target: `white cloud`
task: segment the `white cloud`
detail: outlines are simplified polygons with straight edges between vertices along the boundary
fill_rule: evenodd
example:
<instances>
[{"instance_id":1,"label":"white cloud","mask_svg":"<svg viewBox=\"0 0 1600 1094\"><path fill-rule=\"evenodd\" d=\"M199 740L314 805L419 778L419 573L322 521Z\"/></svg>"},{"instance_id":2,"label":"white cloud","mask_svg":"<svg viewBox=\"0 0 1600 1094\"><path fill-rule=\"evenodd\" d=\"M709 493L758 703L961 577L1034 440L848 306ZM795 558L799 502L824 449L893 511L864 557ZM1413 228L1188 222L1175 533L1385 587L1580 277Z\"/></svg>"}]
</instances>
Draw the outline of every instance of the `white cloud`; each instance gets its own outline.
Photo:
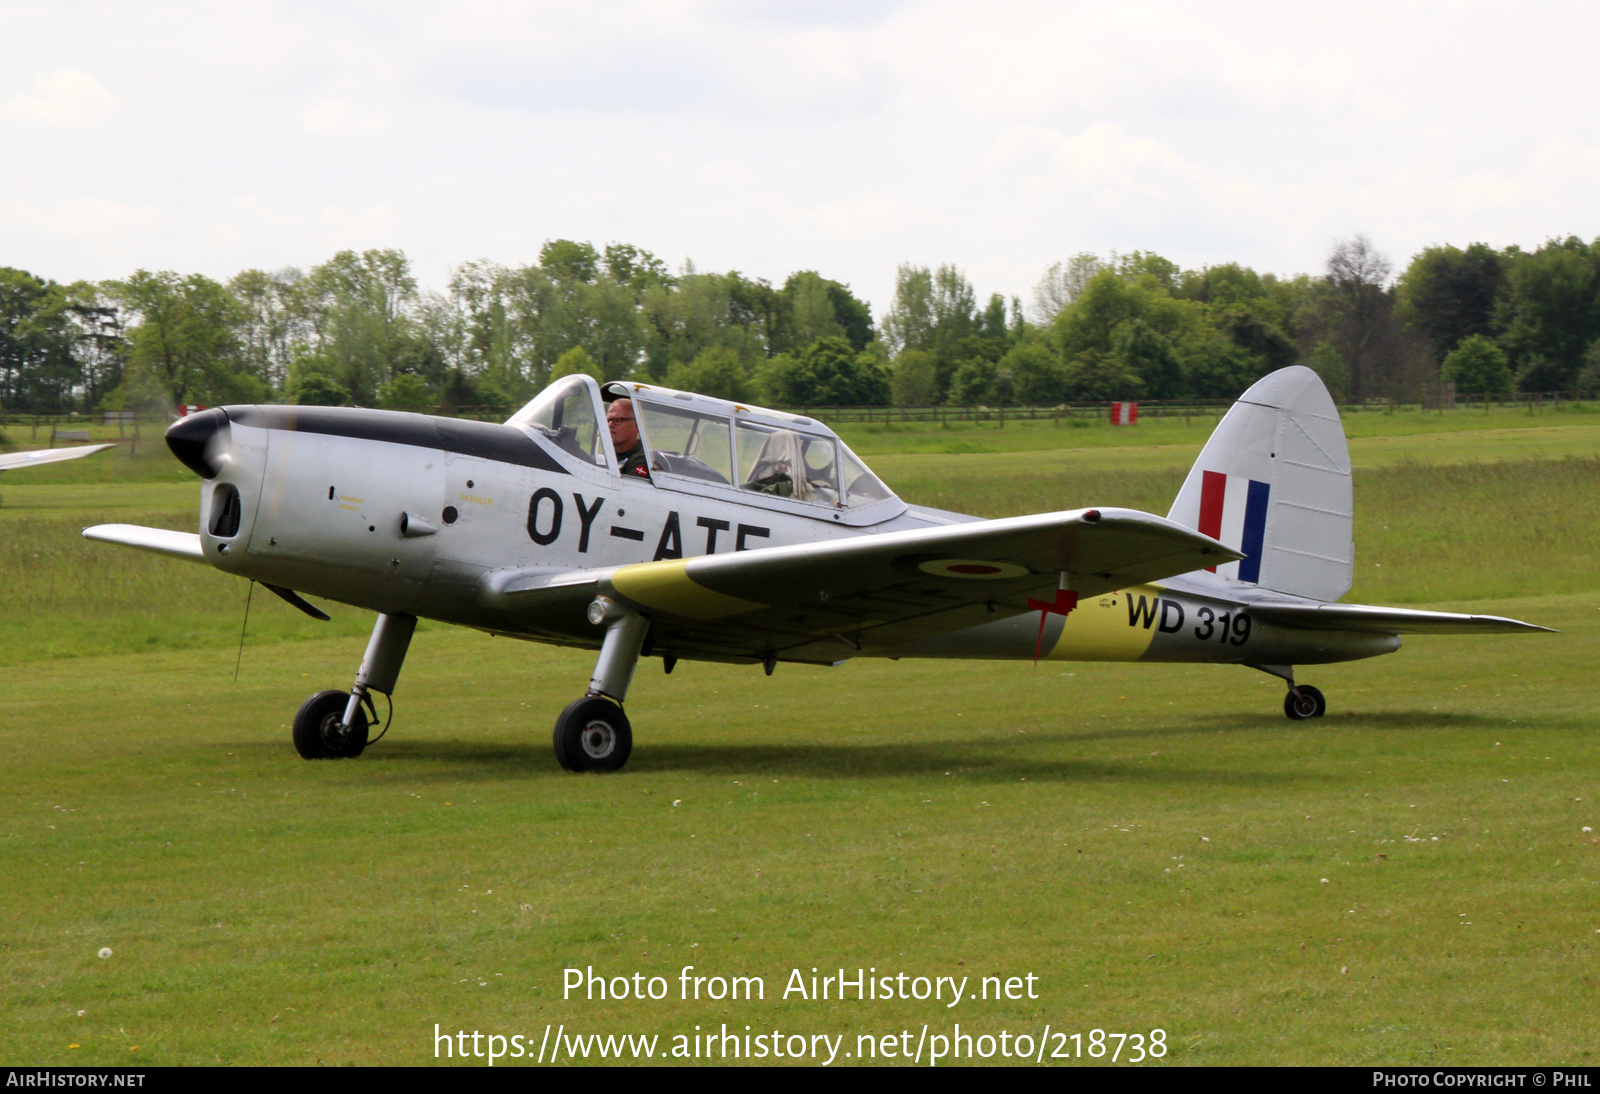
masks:
<instances>
[{"instance_id":1,"label":"white cloud","mask_svg":"<svg viewBox=\"0 0 1600 1094\"><path fill-rule=\"evenodd\" d=\"M1366 109L1358 94L1361 61L1353 51L1316 45L1323 39L1313 32L1286 46L1219 10L1153 3L1083 6L1062 5L1056 0L979 6L957 0L906 7L874 35L880 61L897 75L905 106L1016 121L1083 112L1157 111L1171 115L1329 113L1347 107Z\"/></svg>"},{"instance_id":2,"label":"white cloud","mask_svg":"<svg viewBox=\"0 0 1600 1094\"><path fill-rule=\"evenodd\" d=\"M269 207L254 192L237 196L232 200L230 212L210 224L205 236L206 243L213 248L246 248L259 245L266 238L303 237L314 228L311 219L303 215L289 213Z\"/></svg>"},{"instance_id":3,"label":"white cloud","mask_svg":"<svg viewBox=\"0 0 1600 1094\"><path fill-rule=\"evenodd\" d=\"M0 41L1 237L10 259L60 278L122 276L136 264L227 276L244 267L317 264L340 246L401 246L435 280L465 257L531 262L544 238L632 242L664 257L776 279L812 267L886 304L896 262L956 262L980 288L1025 294L1049 262L1082 249L1152 249L1186 265L1235 260L1284 273L1318 269L1331 239L1364 230L1398 261L1435 241L1534 245L1550 234L1600 235L1590 58L1600 7L1561 0L1534 6L1502 0L1318 0L1293 6L1226 0L1203 6L1169 0L886 0L624 0L462 1L454 7L401 0L390 5L108 6L88 24L63 5L12 5Z\"/></svg>"},{"instance_id":4,"label":"white cloud","mask_svg":"<svg viewBox=\"0 0 1600 1094\"><path fill-rule=\"evenodd\" d=\"M1076 136L1038 126L1012 126L998 133L987 153L975 163L970 185L992 191L1010 189L1016 197L1054 203L1089 204L1137 221L1148 221L1183 211L1237 212L1252 207L1259 199L1257 188L1246 179L1187 158L1159 140L1133 135L1117 124L1106 122L1092 125Z\"/></svg>"},{"instance_id":5,"label":"white cloud","mask_svg":"<svg viewBox=\"0 0 1600 1094\"><path fill-rule=\"evenodd\" d=\"M697 170L696 175L703 183L727 187L739 187L748 183L754 178L754 174L746 164L737 159L723 158L704 165Z\"/></svg>"},{"instance_id":6,"label":"white cloud","mask_svg":"<svg viewBox=\"0 0 1600 1094\"><path fill-rule=\"evenodd\" d=\"M104 244L109 248L147 238L153 231L167 223L166 213L152 206L137 206L98 198L82 197L61 201L49 208L41 208L25 202L13 200L0 202L0 229L11 231L26 229L51 237Z\"/></svg>"},{"instance_id":7,"label":"white cloud","mask_svg":"<svg viewBox=\"0 0 1600 1094\"><path fill-rule=\"evenodd\" d=\"M19 95L0 102L0 116L22 125L83 130L91 128L117 114L123 108L120 100L89 75L78 71L60 70L38 78L36 95Z\"/></svg>"},{"instance_id":8,"label":"white cloud","mask_svg":"<svg viewBox=\"0 0 1600 1094\"><path fill-rule=\"evenodd\" d=\"M387 202L362 209L354 215L339 205L329 205L322 214L322 220L328 236L335 246L354 248L381 246L392 246L396 232L394 211Z\"/></svg>"},{"instance_id":9,"label":"white cloud","mask_svg":"<svg viewBox=\"0 0 1600 1094\"><path fill-rule=\"evenodd\" d=\"M318 103L302 112L301 119L306 129L317 134L327 136L342 136L379 133L387 127L387 117L384 111L363 112L344 100L329 99Z\"/></svg>"}]
</instances>

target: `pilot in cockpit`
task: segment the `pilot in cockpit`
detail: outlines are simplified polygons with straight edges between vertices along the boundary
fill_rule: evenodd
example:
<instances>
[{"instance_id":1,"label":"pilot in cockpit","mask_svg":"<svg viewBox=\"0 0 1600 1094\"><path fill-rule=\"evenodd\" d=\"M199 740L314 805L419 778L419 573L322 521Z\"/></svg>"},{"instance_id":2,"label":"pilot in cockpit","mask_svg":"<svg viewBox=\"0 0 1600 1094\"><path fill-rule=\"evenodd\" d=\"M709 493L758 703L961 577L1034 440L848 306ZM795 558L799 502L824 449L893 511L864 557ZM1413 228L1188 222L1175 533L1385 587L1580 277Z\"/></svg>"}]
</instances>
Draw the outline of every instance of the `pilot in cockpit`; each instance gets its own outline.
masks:
<instances>
[{"instance_id":1,"label":"pilot in cockpit","mask_svg":"<svg viewBox=\"0 0 1600 1094\"><path fill-rule=\"evenodd\" d=\"M607 425L619 463L619 470L622 474L650 478L645 450L640 436L632 399L618 398L611 402L606 413Z\"/></svg>"}]
</instances>

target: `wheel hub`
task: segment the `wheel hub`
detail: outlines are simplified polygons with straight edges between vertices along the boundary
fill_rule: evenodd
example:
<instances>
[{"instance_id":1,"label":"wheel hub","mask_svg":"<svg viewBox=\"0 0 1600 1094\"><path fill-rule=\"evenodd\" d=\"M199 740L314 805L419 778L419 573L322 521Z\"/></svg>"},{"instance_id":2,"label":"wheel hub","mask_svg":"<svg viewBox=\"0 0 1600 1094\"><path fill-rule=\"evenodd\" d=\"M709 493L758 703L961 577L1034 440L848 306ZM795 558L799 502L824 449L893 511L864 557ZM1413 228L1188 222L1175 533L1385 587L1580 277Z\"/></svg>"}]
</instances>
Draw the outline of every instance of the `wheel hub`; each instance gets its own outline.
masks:
<instances>
[{"instance_id":1,"label":"wheel hub","mask_svg":"<svg viewBox=\"0 0 1600 1094\"><path fill-rule=\"evenodd\" d=\"M323 722L321 732L323 740L331 747L341 747L348 743L351 731L351 727L346 726L343 722L343 710L326 716Z\"/></svg>"},{"instance_id":2,"label":"wheel hub","mask_svg":"<svg viewBox=\"0 0 1600 1094\"><path fill-rule=\"evenodd\" d=\"M608 723L597 719L589 722L585 725L580 736L582 746L587 756L595 760L602 760L609 756L616 747L616 733Z\"/></svg>"}]
</instances>

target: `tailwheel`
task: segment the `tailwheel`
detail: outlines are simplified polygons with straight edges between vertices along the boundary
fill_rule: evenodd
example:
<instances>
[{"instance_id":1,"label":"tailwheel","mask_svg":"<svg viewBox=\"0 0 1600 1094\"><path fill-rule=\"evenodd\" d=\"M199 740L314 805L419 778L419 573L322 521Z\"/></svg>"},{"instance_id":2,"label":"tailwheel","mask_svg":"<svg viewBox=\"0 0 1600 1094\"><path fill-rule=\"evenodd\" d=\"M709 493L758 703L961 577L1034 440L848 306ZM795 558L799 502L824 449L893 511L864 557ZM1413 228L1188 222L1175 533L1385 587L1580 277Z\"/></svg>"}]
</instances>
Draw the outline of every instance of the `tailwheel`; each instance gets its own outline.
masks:
<instances>
[{"instance_id":1,"label":"tailwheel","mask_svg":"<svg viewBox=\"0 0 1600 1094\"><path fill-rule=\"evenodd\" d=\"M1284 713L1292 720L1303 720L1324 716L1326 709L1326 702L1322 692L1313 686L1301 685L1291 689L1284 699Z\"/></svg>"},{"instance_id":2,"label":"tailwheel","mask_svg":"<svg viewBox=\"0 0 1600 1094\"><path fill-rule=\"evenodd\" d=\"M624 766L631 752L632 739L630 723L619 705L601 696L587 696L568 705L556 720L553 736L554 753L561 766L570 771L615 771Z\"/></svg>"},{"instance_id":3,"label":"tailwheel","mask_svg":"<svg viewBox=\"0 0 1600 1094\"><path fill-rule=\"evenodd\" d=\"M291 734L297 751L303 759L351 758L361 755L367 744L370 725L365 712L358 706L353 726L343 725L345 712L350 700L350 692L327 690L315 694L306 700L296 713Z\"/></svg>"}]
</instances>

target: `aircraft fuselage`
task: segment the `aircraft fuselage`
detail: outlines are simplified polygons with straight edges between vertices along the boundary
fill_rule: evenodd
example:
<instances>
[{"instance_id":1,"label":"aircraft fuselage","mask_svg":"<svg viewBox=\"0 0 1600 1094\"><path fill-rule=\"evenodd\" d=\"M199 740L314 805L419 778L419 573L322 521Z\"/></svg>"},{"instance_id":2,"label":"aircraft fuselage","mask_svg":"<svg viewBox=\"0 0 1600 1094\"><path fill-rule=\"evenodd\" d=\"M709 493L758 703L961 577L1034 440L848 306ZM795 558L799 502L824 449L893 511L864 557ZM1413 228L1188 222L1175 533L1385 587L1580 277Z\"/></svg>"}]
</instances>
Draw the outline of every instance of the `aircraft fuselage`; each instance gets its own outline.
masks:
<instances>
[{"instance_id":1,"label":"aircraft fuselage","mask_svg":"<svg viewBox=\"0 0 1600 1094\"><path fill-rule=\"evenodd\" d=\"M922 528L969 519L898 504L864 516L697 483L680 490L670 476L634 477L568 459L513 427L377 411L279 407L213 409L218 428L207 438L200 536L207 561L226 572L386 614L402 613L519 637L597 649L605 633L585 617L586 598L576 597L532 619L515 609L495 580L499 574L545 570L557 581L562 573ZM887 650L837 650L837 660L854 655L906 657L1306 664L1365 658L1398 649L1397 636L1281 627L1253 617L1247 597L1225 598L1177 580L1090 596L1065 617L1026 612Z\"/></svg>"}]
</instances>

